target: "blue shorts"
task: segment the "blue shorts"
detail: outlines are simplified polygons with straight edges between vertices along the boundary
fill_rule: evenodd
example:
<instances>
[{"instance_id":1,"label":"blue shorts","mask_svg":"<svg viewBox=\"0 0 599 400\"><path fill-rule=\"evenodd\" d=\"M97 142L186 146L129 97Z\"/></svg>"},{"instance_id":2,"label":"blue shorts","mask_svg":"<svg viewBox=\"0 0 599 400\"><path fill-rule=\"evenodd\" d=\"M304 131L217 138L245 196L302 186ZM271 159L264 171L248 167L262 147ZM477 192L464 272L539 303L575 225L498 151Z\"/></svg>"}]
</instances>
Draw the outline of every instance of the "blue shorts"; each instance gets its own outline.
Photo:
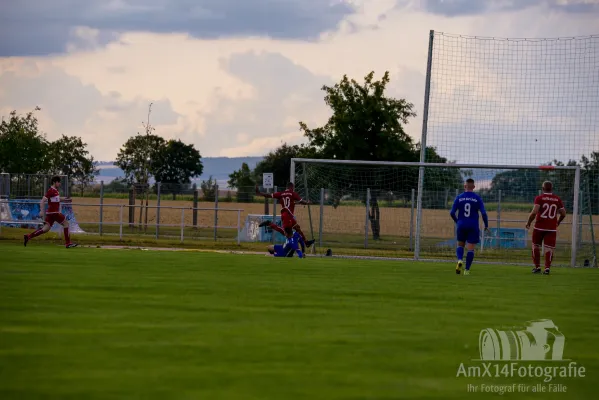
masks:
<instances>
[{"instance_id":1,"label":"blue shorts","mask_svg":"<svg viewBox=\"0 0 599 400\"><path fill-rule=\"evenodd\" d=\"M274 256L277 257L292 257L294 252L290 247L286 247L283 245L276 244L278 245L274 245Z\"/></svg>"},{"instance_id":2,"label":"blue shorts","mask_svg":"<svg viewBox=\"0 0 599 400\"><path fill-rule=\"evenodd\" d=\"M473 244L478 244L480 240L480 230L478 226L472 227L474 226L462 226L458 225L457 230L457 242L465 242Z\"/></svg>"}]
</instances>

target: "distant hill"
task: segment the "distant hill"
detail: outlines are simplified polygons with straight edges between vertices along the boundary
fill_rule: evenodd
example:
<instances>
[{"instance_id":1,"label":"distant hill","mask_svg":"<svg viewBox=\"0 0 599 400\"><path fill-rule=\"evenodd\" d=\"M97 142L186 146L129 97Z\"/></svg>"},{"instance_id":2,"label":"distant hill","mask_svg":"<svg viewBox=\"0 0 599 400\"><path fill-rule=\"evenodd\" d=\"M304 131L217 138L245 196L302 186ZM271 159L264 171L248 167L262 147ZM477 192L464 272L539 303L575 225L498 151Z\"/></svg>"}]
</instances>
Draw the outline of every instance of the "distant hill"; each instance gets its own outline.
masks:
<instances>
[{"instance_id":1,"label":"distant hill","mask_svg":"<svg viewBox=\"0 0 599 400\"><path fill-rule=\"evenodd\" d=\"M247 163L252 170L264 157L236 157L232 158L224 157L208 157L202 159L204 170L203 174L199 178L192 180L199 185L201 181L207 180L210 175L215 179L220 188L227 188L227 183L230 174L241 167L242 163ZM96 182L103 181L107 183L118 177L124 177L123 171L113 165L113 162L97 162L100 169L100 175L96 178ZM492 179L498 171L486 169L474 169L472 177L476 182L477 189L489 188Z\"/></svg>"},{"instance_id":2,"label":"distant hill","mask_svg":"<svg viewBox=\"0 0 599 400\"><path fill-rule=\"evenodd\" d=\"M206 180L211 176L215 179L220 187L226 187L229 178L229 174L240 168L243 163L247 163L252 170L264 157L236 157L232 158L226 157L207 157L201 159L204 166L203 174L199 178L192 180L199 184L201 181ZM116 178L125 176L123 172L120 168L115 167L112 161L103 161L97 163L100 170L100 175L96 177L96 181L104 181L106 184Z\"/></svg>"}]
</instances>

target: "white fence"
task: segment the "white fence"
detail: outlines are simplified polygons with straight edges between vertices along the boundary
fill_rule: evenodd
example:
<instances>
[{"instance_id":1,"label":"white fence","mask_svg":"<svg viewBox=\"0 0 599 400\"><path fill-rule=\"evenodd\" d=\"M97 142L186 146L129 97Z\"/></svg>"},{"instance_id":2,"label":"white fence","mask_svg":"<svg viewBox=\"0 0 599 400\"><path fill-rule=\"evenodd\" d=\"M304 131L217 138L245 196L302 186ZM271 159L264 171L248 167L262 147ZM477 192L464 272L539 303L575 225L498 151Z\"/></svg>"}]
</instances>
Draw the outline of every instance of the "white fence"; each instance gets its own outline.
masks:
<instances>
[{"instance_id":1,"label":"white fence","mask_svg":"<svg viewBox=\"0 0 599 400\"><path fill-rule=\"evenodd\" d=\"M69 219L74 233L82 233L103 236L118 236L121 241L127 236L144 236L156 238L178 238L182 244L187 239L235 240L239 245L240 241L239 234L242 228L242 215L243 209L217 207L213 208L197 208L191 207L147 206L120 204L110 204L70 203L66 202L61 205L63 214ZM39 215L39 201L0 200L0 235L5 227L27 227L40 226L44 223ZM130 210L141 213L142 218L135 221L129 219ZM197 218L197 214L210 214L210 223L203 222ZM224 219L229 223L220 223ZM194 213L196 217L192 219Z\"/></svg>"}]
</instances>

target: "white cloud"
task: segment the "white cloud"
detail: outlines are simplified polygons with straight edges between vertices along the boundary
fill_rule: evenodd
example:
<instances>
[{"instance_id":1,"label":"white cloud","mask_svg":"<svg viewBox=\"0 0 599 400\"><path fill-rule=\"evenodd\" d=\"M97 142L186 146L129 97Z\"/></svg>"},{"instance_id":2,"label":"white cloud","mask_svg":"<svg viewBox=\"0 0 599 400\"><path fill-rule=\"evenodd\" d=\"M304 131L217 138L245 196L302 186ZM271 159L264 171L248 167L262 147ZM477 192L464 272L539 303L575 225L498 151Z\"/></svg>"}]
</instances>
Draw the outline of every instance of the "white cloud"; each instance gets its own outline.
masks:
<instances>
[{"instance_id":1,"label":"white cloud","mask_svg":"<svg viewBox=\"0 0 599 400\"><path fill-rule=\"evenodd\" d=\"M291 145L300 144L302 141L302 137L301 133L288 133L277 136L262 137L251 140L249 143L242 143L238 146L223 148L218 155L225 157L236 157L251 156L263 153L265 149L272 149L277 147L284 143Z\"/></svg>"},{"instance_id":2,"label":"white cloud","mask_svg":"<svg viewBox=\"0 0 599 400\"><path fill-rule=\"evenodd\" d=\"M159 134L194 143L204 156L229 155L261 155L279 145L282 139L296 144L302 140L297 122L301 120L312 126L324 123L328 115L320 86L336 82L344 74L359 80L373 69L379 78L388 69L392 75L390 93L414 103L419 116L408 125L407 130L418 141L420 137L429 29L467 35L509 37L547 37L589 34L596 30L595 15L562 13L543 5L515 11L453 17L425 13L421 1L404 1L399 9L395 0L364 0L354 2L359 12L344 19L337 29L323 34L314 42L247 37L207 40L196 39L184 34L124 33L107 47L99 48L98 32L87 28L78 30L71 52L55 56L23 58L0 58L0 109L4 116L13 108L24 112L40 104L42 128L51 136L80 134L90 145L91 153L98 159L113 159L122 143L141 128L141 121L145 120L149 103L154 102L152 120ZM479 82L452 77L445 82L447 91L456 94L462 89L451 82L458 82L480 101L495 101L497 90L491 85L482 88ZM505 112L505 122L522 123L513 112ZM496 72L486 68L483 75L497 83ZM118 8L127 3L115 1L106 4Z\"/></svg>"}]
</instances>

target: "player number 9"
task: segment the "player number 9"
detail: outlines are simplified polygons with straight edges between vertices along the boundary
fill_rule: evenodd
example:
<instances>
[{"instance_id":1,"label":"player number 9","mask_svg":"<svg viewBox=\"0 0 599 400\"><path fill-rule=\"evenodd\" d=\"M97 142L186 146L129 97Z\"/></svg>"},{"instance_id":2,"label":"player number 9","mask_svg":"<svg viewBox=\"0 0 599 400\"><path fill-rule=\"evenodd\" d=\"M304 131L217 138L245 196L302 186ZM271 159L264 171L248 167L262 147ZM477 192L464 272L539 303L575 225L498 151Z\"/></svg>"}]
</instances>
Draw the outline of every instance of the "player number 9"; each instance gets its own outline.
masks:
<instances>
[{"instance_id":1,"label":"player number 9","mask_svg":"<svg viewBox=\"0 0 599 400\"><path fill-rule=\"evenodd\" d=\"M471 207L470 203L465 203L464 206L464 215L465 217L469 217L470 215Z\"/></svg>"}]
</instances>

